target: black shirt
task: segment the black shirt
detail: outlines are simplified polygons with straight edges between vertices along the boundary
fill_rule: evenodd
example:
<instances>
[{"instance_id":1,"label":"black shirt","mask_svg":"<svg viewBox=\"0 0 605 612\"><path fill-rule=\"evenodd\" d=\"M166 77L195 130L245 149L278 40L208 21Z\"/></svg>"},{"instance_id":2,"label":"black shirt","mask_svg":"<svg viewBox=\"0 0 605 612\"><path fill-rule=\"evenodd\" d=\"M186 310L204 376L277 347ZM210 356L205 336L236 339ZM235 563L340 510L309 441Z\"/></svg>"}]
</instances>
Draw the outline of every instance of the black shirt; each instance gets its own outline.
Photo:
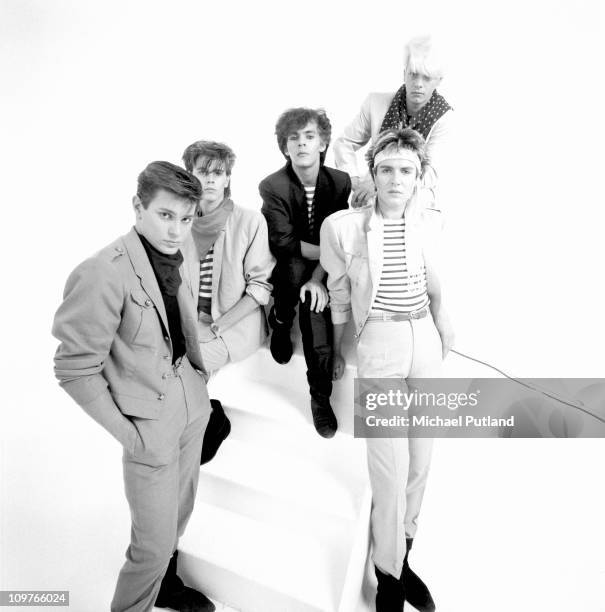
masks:
<instances>
[{"instance_id":1,"label":"black shirt","mask_svg":"<svg viewBox=\"0 0 605 612\"><path fill-rule=\"evenodd\" d=\"M181 324L180 311L177 299L177 293L182 280L178 269L183 261L183 255L178 251L172 255L163 253L154 248L144 236L138 234L149 259L161 292L166 311L169 329L169 334L172 341L172 361L173 365L180 357L186 354L186 346Z\"/></svg>"}]
</instances>

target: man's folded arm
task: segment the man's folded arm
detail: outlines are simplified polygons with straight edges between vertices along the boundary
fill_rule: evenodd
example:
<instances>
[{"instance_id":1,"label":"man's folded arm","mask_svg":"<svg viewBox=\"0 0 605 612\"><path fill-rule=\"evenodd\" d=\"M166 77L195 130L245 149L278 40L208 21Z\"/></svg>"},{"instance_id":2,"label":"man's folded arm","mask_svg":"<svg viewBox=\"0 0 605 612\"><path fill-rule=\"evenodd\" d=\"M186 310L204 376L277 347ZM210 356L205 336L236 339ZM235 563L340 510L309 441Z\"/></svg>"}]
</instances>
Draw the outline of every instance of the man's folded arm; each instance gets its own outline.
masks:
<instances>
[{"instance_id":1,"label":"man's folded arm","mask_svg":"<svg viewBox=\"0 0 605 612\"><path fill-rule=\"evenodd\" d=\"M267 225L264 217L259 213L254 215L254 223L250 224L249 245L243 259L243 269L246 286L244 296L231 308L215 321L220 331L225 331L231 327L260 306L264 306L268 304L273 286L269 281L273 269L275 265L275 260L269 248Z\"/></svg>"},{"instance_id":2,"label":"man's folded arm","mask_svg":"<svg viewBox=\"0 0 605 612\"><path fill-rule=\"evenodd\" d=\"M269 248L269 243L267 223L263 215L257 214L254 218L256 223L250 226L249 246L246 252L243 263L246 286L246 293L255 299L258 304L263 306L268 304L273 287L269 280L275 264L275 260Z\"/></svg>"},{"instance_id":3,"label":"man's folded arm","mask_svg":"<svg viewBox=\"0 0 605 612\"><path fill-rule=\"evenodd\" d=\"M371 135L370 111L371 103L371 93L365 99L357 116L346 126L342 135L335 139L333 146L334 150L335 160L337 168L346 172L352 177L359 178L359 172L357 166L356 151L367 143L370 139Z\"/></svg>"},{"instance_id":4,"label":"man's folded arm","mask_svg":"<svg viewBox=\"0 0 605 612\"><path fill-rule=\"evenodd\" d=\"M259 187L260 194L263 201L262 212L266 220L268 226L269 238L271 250L278 258L285 257L301 257L301 247L300 240L296 237L293 224L281 199L270 189L265 185L262 182Z\"/></svg>"},{"instance_id":5,"label":"man's folded arm","mask_svg":"<svg viewBox=\"0 0 605 612\"><path fill-rule=\"evenodd\" d=\"M121 283L111 263L96 259L89 259L76 268L69 277L66 284L63 301L55 316L52 333L60 342L54 358L56 375L62 387L87 413L125 446L130 445L135 428L128 418L123 415L112 398L107 382L102 373L105 362L121 321L121 311L123 303L123 291Z\"/></svg>"},{"instance_id":6,"label":"man's folded arm","mask_svg":"<svg viewBox=\"0 0 605 612\"><path fill-rule=\"evenodd\" d=\"M347 275L344 254L340 245L330 218L323 222L320 232L320 261L321 265L328 275L327 284L330 300L330 305L332 322L336 325L348 322L351 317L350 280Z\"/></svg>"}]
</instances>

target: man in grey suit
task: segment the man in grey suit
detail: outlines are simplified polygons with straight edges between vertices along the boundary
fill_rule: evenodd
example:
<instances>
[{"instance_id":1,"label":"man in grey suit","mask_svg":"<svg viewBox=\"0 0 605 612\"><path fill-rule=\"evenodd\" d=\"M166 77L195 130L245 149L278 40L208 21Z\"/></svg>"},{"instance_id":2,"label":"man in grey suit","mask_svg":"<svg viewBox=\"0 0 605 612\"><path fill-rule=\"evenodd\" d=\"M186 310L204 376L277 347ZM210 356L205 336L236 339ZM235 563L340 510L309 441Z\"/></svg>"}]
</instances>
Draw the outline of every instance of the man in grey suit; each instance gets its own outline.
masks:
<instances>
[{"instance_id":1,"label":"man in grey suit","mask_svg":"<svg viewBox=\"0 0 605 612\"><path fill-rule=\"evenodd\" d=\"M348 172L351 177L353 190L352 207L364 206L375 193L374 184L371 177L360 178L357 166L355 152L370 141L374 145L380 133L388 129L412 128L422 135L426 143L426 165L423 171L421 186L423 190L420 195L425 208L437 212L441 207L436 201L435 193L444 155L451 130L452 108L436 90L443 77L443 65L430 36L412 38L405 47L405 63L404 83L396 92L380 93L371 93L366 97L358 114L334 143L335 162L339 169Z\"/></svg>"},{"instance_id":2,"label":"man in grey suit","mask_svg":"<svg viewBox=\"0 0 605 612\"><path fill-rule=\"evenodd\" d=\"M114 612L149 612L154 605L178 610L210 612L215 606L202 594L185 586L176 573L176 545L192 512L199 473L199 458L210 409L206 386L207 376L199 349L193 292L181 279L179 269L183 259L179 249L189 234L202 189L197 177L168 162L153 162L139 175L137 193L133 199L136 221L133 229L79 265L67 279L63 301L54 318L53 333L60 341L55 357L55 373L61 385L81 407L123 445L123 467L125 490L132 517L131 539L110 608Z\"/></svg>"}]
</instances>

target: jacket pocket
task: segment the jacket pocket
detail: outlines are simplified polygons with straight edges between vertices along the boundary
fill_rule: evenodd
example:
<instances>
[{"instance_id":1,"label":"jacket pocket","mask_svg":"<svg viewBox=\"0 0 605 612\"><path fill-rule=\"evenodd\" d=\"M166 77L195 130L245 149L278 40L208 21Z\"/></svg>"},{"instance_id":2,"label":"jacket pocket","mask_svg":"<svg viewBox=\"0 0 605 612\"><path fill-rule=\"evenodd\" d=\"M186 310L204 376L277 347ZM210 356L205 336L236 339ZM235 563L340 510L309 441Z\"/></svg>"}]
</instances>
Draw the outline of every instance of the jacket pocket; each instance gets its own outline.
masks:
<instances>
[{"instance_id":1,"label":"jacket pocket","mask_svg":"<svg viewBox=\"0 0 605 612\"><path fill-rule=\"evenodd\" d=\"M130 294L131 302L128 315L131 326L131 344L146 347L155 347L157 338L162 336L161 328L159 328L159 315L151 298L143 290L132 290Z\"/></svg>"},{"instance_id":2,"label":"jacket pocket","mask_svg":"<svg viewBox=\"0 0 605 612\"><path fill-rule=\"evenodd\" d=\"M138 417L155 420L159 418L161 409L164 403L163 396L159 394L151 399L143 398L132 395L128 395L124 393L111 393L116 404L124 415Z\"/></svg>"}]
</instances>

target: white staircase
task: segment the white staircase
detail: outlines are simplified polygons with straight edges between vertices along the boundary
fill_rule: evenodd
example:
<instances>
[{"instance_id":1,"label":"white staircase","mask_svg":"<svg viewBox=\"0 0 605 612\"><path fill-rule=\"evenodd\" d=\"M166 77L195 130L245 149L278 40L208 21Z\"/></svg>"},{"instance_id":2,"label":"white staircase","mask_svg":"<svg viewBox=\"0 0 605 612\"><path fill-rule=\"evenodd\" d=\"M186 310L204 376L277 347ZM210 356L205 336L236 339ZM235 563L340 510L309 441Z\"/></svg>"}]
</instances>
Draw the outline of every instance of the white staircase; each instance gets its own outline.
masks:
<instances>
[{"instance_id":1,"label":"white staircase","mask_svg":"<svg viewBox=\"0 0 605 612\"><path fill-rule=\"evenodd\" d=\"M244 361L227 366L213 377L209 385L211 397L220 399L232 424L232 432L212 461L202 468L195 510L179 546L180 573L188 584L199 588L211 598L243 612L363 612L369 609L361 594L368 549L371 496L367 473L364 441L352 438L354 357L350 348L346 350L348 364L344 378L335 385L331 401L340 426L336 436L328 440L321 438L313 429L304 360L298 337L294 355L287 365L276 365L266 347Z\"/></svg>"}]
</instances>

